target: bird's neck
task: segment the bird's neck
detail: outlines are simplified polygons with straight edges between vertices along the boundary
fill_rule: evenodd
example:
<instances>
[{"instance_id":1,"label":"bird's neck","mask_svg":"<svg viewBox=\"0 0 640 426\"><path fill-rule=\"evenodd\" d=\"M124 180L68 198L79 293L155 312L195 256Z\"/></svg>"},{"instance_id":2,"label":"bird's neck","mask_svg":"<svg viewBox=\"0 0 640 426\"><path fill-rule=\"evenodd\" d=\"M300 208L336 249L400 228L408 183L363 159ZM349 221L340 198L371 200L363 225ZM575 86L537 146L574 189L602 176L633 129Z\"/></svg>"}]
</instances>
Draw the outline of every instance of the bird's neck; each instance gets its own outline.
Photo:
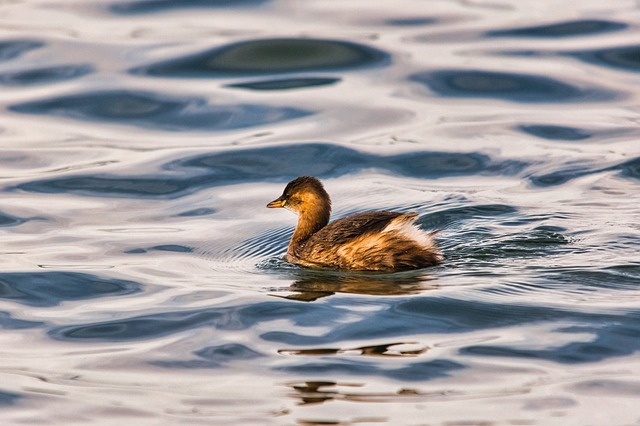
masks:
<instances>
[{"instance_id":1,"label":"bird's neck","mask_svg":"<svg viewBox=\"0 0 640 426\"><path fill-rule=\"evenodd\" d=\"M289 246L289 251L293 253L294 248L301 245L313 235L329 223L331 207L329 203L320 203L319 204L301 211L298 217L298 222Z\"/></svg>"}]
</instances>

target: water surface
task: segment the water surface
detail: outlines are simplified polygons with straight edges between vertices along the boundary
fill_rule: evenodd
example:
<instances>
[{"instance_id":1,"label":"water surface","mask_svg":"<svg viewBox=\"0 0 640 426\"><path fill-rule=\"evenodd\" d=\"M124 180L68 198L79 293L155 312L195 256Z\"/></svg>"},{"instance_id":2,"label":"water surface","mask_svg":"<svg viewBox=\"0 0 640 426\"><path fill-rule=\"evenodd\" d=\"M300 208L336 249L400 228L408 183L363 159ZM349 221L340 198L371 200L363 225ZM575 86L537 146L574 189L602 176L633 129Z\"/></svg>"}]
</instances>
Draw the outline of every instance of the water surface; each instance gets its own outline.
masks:
<instances>
[{"instance_id":1,"label":"water surface","mask_svg":"<svg viewBox=\"0 0 640 426\"><path fill-rule=\"evenodd\" d=\"M640 170L638 9L628 2L583 2L572 6L549 2L407 2L367 5L351 2L101 0L89 4L68 2L12 2L1 5L3 31L0 35L0 136L0 229L3 243L0 279L0 411L4 424L86 424L397 425L628 425L640 423L637 401L640 396ZM392 274L305 270L281 260L296 221L291 212L263 208L292 178L309 174L321 177L333 199L334 217L378 208L418 212L420 228L437 231L446 262L430 269Z\"/></svg>"}]
</instances>

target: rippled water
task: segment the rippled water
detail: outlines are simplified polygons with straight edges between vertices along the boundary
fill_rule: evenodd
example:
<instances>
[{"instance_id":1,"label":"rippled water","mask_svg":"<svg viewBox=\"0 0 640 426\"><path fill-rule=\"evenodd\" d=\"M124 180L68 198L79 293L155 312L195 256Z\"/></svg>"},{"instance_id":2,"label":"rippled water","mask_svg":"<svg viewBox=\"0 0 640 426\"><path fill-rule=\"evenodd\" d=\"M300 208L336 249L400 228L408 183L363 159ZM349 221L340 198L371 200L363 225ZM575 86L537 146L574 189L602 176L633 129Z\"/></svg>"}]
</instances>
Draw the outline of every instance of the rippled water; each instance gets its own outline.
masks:
<instances>
[{"instance_id":1,"label":"rippled water","mask_svg":"<svg viewBox=\"0 0 640 426\"><path fill-rule=\"evenodd\" d=\"M250 0L18 1L0 3L0 147L2 266L0 273L0 411L3 424L193 424L620 425L640 424L640 41L638 4L628 1L567 3L502 1L299 2ZM378 275L306 270L281 261L296 219L289 212L264 209L290 179L306 173L322 178L334 200L334 218L369 209L416 211L422 228L436 231L446 259L441 266L414 272Z\"/></svg>"}]
</instances>

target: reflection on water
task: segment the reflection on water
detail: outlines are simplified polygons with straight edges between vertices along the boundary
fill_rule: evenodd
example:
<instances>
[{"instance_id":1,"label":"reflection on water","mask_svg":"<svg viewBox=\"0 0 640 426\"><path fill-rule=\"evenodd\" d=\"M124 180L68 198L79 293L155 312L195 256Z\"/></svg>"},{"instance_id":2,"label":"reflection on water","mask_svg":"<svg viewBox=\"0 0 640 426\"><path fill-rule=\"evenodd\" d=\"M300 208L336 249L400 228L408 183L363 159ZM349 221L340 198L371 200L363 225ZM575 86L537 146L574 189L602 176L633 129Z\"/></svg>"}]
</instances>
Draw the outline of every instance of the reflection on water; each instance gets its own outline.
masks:
<instances>
[{"instance_id":1,"label":"reflection on water","mask_svg":"<svg viewBox=\"0 0 640 426\"><path fill-rule=\"evenodd\" d=\"M119 91L79 94L15 105L10 108L14 111L23 113L57 115L72 118L109 122L155 128L174 131L197 130L218 130L248 127L301 117L311 113L293 108L282 108L248 104L232 105L209 105L205 99L197 98L178 98L142 92Z\"/></svg>"},{"instance_id":2,"label":"reflection on water","mask_svg":"<svg viewBox=\"0 0 640 426\"><path fill-rule=\"evenodd\" d=\"M229 87L249 89L259 91L275 91L296 89L330 85L334 84L340 81L338 78L326 78L309 77L305 78L294 78L258 81L244 83L232 84L227 87Z\"/></svg>"},{"instance_id":3,"label":"reflection on water","mask_svg":"<svg viewBox=\"0 0 640 426\"><path fill-rule=\"evenodd\" d=\"M55 306L64 301L76 300L108 296L130 295L141 291L141 286L135 282L112 279L107 279L83 273L50 271L37 273L0 273L0 299L6 299L32 306Z\"/></svg>"},{"instance_id":4,"label":"reflection on water","mask_svg":"<svg viewBox=\"0 0 640 426\"><path fill-rule=\"evenodd\" d=\"M316 355L334 355L348 353L355 353L359 355L368 356L416 356L426 352L429 347L423 347L416 349L401 350L395 349L396 346L405 345L405 343L393 343L389 344L377 345L343 349L329 348L300 349L290 350L284 349L277 352L284 354L313 356Z\"/></svg>"},{"instance_id":5,"label":"reflection on water","mask_svg":"<svg viewBox=\"0 0 640 426\"><path fill-rule=\"evenodd\" d=\"M250 181L276 180L285 182L299 176L308 174L324 178L338 176L372 168L384 170L397 175L406 175L418 178L430 178L462 175L510 175L523 169L526 164L516 161L493 161L486 155L475 153L458 153L421 151L389 156L375 155L331 144L307 144L303 145L286 145L263 148L245 149L174 160L162 167L169 172L150 176L76 176L31 181L17 186L21 190L46 193L79 192L83 194L107 195L125 197L177 197L200 190L212 187ZM296 162L283 162L283 158L296 158Z\"/></svg>"},{"instance_id":6,"label":"reflection on water","mask_svg":"<svg viewBox=\"0 0 640 426\"><path fill-rule=\"evenodd\" d=\"M390 296L417 294L430 288L428 282L430 278L413 273L403 274L364 274L360 275L340 273L334 273L326 271L319 272L299 270L294 272L295 281L286 290L292 294L283 295L276 294L276 296L299 301L312 301L338 293L371 295Z\"/></svg>"},{"instance_id":7,"label":"reflection on water","mask_svg":"<svg viewBox=\"0 0 640 426\"><path fill-rule=\"evenodd\" d=\"M388 55L378 50L351 42L332 40L306 39L295 39L276 39L254 40L224 46L200 53L147 66L132 71L153 76L176 77L211 77L253 75L270 75L284 73L311 71L315 72L329 70L334 71L350 69L384 63L388 62Z\"/></svg>"},{"instance_id":8,"label":"reflection on water","mask_svg":"<svg viewBox=\"0 0 640 426\"><path fill-rule=\"evenodd\" d=\"M620 31L625 29L629 26L621 22L593 19L581 20L560 22L547 25L537 25L529 27L507 29L501 30L491 30L486 33L487 36L500 37L534 37L547 38L570 37L592 35L609 32Z\"/></svg>"},{"instance_id":9,"label":"reflection on water","mask_svg":"<svg viewBox=\"0 0 640 426\"><path fill-rule=\"evenodd\" d=\"M426 85L433 91L441 96L456 97L480 97L495 98L515 102L587 102L612 100L617 96L615 92L597 88L585 88L572 85L548 77L528 74L513 74L501 72L485 71L450 70L439 70L413 75L411 79Z\"/></svg>"},{"instance_id":10,"label":"reflection on water","mask_svg":"<svg viewBox=\"0 0 640 426\"><path fill-rule=\"evenodd\" d=\"M77 78L93 72L93 68L89 65L70 65L68 66L58 66L32 69L23 71L4 73L0 74L0 84L10 86L25 86L41 84L47 84Z\"/></svg>"},{"instance_id":11,"label":"reflection on water","mask_svg":"<svg viewBox=\"0 0 640 426\"><path fill-rule=\"evenodd\" d=\"M109 8L112 12L120 14L143 14L169 11L173 9L192 8L205 8L209 7L214 8L230 6L252 6L259 5L267 0L182 0L178 2L171 0L140 0L138 1L130 1L113 3Z\"/></svg>"},{"instance_id":12,"label":"reflection on water","mask_svg":"<svg viewBox=\"0 0 640 426\"><path fill-rule=\"evenodd\" d=\"M603 66L612 67L627 71L640 72L640 45L631 45L629 46L624 46L574 52L572 55L578 58L588 62Z\"/></svg>"},{"instance_id":13,"label":"reflection on water","mask_svg":"<svg viewBox=\"0 0 640 426\"><path fill-rule=\"evenodd\" d=\"M17 58L19 56L31 50L40 48L44 46L43 42L35 40L25 40L15 39L13 40L6 40L0 41L0 61L6 61Z\"/></svg>"},{"instance_id":14,"label":"reflection on water","mask_svg":"<svg viewBox=\"0 0 640 426\"><path fill-rule=\"evenodd\" d=\"M114 418L130 424L311 424L636 424L638 417L640 332L638 226L640 163L638 116L640 51L635 8L623 2L578 4L446 2L440 4L409 0L358 7L354 2L288 3L260 0L100 0L89 4L54 1L1 4L0 73L4 119L0 125L2 268L0 275L0 416L4 424L112 424ZM263 207L290 180L304 174L322 178L333 200L333 219L364 210L414 211L423 229L434 230L447 260L437 267L397 274L369 274L305 269L282 260L296 220L289 212L271 212Z\"/></svg>"}]
</instances>

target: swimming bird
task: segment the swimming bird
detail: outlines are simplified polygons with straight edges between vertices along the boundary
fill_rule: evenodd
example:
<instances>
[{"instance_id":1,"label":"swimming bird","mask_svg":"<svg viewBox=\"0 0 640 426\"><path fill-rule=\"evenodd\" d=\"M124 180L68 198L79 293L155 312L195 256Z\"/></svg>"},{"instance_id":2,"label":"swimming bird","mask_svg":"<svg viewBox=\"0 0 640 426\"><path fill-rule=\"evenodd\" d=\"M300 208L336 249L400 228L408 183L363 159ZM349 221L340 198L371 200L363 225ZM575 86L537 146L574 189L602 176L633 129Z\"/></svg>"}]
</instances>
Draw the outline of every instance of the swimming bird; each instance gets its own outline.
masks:
<instances>
[{"instance_id":1,"label":"swimming bird","mask_svg":"<svg viewBox=\"0 0 640 426\"><path fill-rule=\"evenodd\" d=\"M267 208L285 208L298 215L298 222L287 249L286 260L292 263L312 267L327 267L335 269L390 272L417 269L435 265L441 262L443 258L433 237L438 231L429 233L418 228L414 223L418 216L416 213L404 213L388 211L374 211L354 214L329 223L331 211L331 200L323 185L317 178L309 176L301 176L288 183L280 197L267 204Z\"/></svg>"}]
</instances>

